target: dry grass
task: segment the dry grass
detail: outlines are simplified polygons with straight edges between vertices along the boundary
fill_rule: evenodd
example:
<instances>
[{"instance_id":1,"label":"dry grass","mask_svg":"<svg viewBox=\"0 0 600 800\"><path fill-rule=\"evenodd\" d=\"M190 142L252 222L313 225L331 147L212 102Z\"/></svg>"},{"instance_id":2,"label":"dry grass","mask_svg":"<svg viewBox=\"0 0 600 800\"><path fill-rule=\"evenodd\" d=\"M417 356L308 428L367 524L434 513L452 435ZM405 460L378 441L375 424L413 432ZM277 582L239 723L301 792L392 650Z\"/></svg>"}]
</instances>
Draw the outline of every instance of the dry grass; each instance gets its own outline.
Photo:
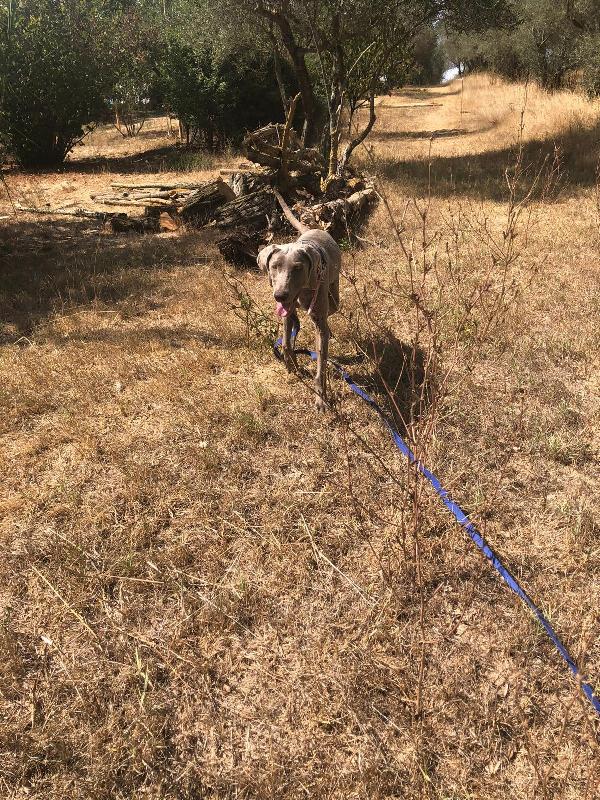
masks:
<instances>
[{"instance_id":1,"label":"dry grass","mask_svg":"<svg viewBox=\"0 0 600 800\"><path fill-rule=\"evenodd\" d=\"M416 89L398 96L381 98L378 108L386 110L373 136L379 171L396 183L409 186L413 192L424 194L429 183L429 147L434 158L431 176L437 194L460 195L498 200L504 199L506 192L504 169L515 162L515 150L520 140L525 146L524 160L527 164L538 165L547 157L552 159L558 150L565 177L578 186L594 187L597 168L597 145L600 134L600 102L590 102L581 95L568 92L546 93L535 84L523 85L508 84L497 78L481 75L455 81L446 87L427 90Z\"/></svg>"},{"instance_id":2,"label":"dry grass","mask_svg":"<svg viewBox=\"0 0 600 800\"><path fill-rule=\"evenodd\" d=\"M374 418L333 380L334 413L315 417L307 385L284 375L260 336L270 327L272 302L264 277L240 275L248 317L223 277L224 266L204 233L125 238L99 233L88 222L51 224L24 216L6 221L0 248L1 539L0 596L0 793L7 798L377 798L593 800L599 789L598 723L540 630L398 456ZM333 319L335 355L368 354L349 368L392 405L411 439L541 604L593 680L600 677L598 626L600 401L598 313L600 246L594 177L584 170L599 152L567 147L590 139L598 109L571 95L548 97L529 87L522 152L524 163L540 163L555 141L563 147L560 183L546 168L534 198L518 206L534 168L513 179L513 200L502 166L514 164L523 90L479 78L465 80L462 119L460 84L384 97L369 162L378 168L397 234L382 203L364 233L371 246L344 252L343 314ZM82 203L113 178L174 168L154 153L152 136L124 143L104 132L104 142L88 145L61 175L6 174L13 199ZM456 130L461 134L432 137L418 131ZM579 122L564 119L567 99Z\"/></svg>"}]
</instances>

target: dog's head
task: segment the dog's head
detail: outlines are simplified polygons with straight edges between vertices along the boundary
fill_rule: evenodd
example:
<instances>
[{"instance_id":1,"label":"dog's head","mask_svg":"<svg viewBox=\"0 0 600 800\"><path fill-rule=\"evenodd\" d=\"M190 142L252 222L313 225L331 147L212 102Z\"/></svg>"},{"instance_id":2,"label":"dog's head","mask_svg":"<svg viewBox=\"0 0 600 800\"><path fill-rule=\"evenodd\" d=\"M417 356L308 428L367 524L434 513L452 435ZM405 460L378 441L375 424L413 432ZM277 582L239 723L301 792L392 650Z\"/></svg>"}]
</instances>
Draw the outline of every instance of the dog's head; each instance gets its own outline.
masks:
<instances>
[{"instance_id":1,"label":"dog's head","mask_svg":"<svg viewBox=\"0 0 600 800\"><path fill-rule=\"evenodd\" d=\"M268 245L259 252L257 261L260 269L267 272L273 291L274 299L287 311L293 308L300 292L304 289L316 288L323 266L323 255L320 249L311 243L307 242L297 242L292 244L278 245Z\"/></svg>"}]
</instances>

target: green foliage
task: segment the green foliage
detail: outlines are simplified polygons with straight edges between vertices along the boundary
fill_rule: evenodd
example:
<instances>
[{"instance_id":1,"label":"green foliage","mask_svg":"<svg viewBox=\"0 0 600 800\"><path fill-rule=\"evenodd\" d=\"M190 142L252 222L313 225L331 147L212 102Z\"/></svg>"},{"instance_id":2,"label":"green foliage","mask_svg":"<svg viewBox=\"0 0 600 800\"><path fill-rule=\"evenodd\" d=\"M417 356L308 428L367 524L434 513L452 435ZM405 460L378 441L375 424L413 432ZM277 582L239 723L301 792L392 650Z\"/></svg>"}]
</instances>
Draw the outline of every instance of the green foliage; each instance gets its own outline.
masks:
<instances>
[{"instance_id":1,"label":"green foliage","mask_svg":"<svg viewBox=\"0 0 600 800\"><path fill-rule=\"evenodd\" d=\"M593 97L600 95L600 33L591 33L582 38L579 53L580 62L582 66L582 82L585 89L590 96Z\"/></svg>"},{"instance_id":2,"label":"green foliage","mask_svg":"<svg viewBox=\"0 0 600 800\"><path fill-rule=\"evenodd\" d=\"M427 26L416 35L413 42L412 57L413 64L408 76L408 82L417 85L432 85L440 82L446 65L446 57L440 42L437 30L434 26Z\"/></svg>"},{"instance_id":3,"label":"green foliage","mask_svg":"<svg viewBox=\"0 0 600 800\"><path fill-rule=\"evenodd\" d=\"M88 127L112 109L120 118L122 132L136 132L135 122L152 106L162 105L177 115L193 139L211 149L240 140L246 130L283 118L283 104L276 76L274 50L278 50L281 82L288 97L300 87L307 123L307 140L314 140L327 117L335 164L342 108L346 105L351 114L384 89L411 81L425 83L438 81L444 67L435 26L443 14L462 30L470 25L481 27L501 18L511 0L479 0L475 5L461 0L181 0L13 0L0 2L0 140L24 166L48 166L60 164Z\"/></svg>"},{"instance_id":4,"label":"green foliage","mask_svg":"<svg viewBox=\"0 0 600 800\"><path fill-rule=\"evenodd\" d=\"M237 52L229 53L205 43L198 46L182 40L180 34L170 34L162 50L162 54L156 65L157 77L156 87L164 102L192 132L192 136L210 149L239 140L246 131L283 118L283 108L275 77L272 57L256 51L243 53Z\"/></svg>"},{"instance_id":5,"label":"green foliage","mask_svg":"<svg viewBox=\"0 0 600 800\"><path fill-rule=\"evenodd\" d=\"M151 102L155 97L154 85L155 81L154 64L160 52L160 39L157 35L157 20L152 13L134 7L130 0L119 0L123 8L113 13L113 20L118 19L118 25L113 25L113 35L111 43L112 69L114 76L114 84L111 91L110 101L118 121L117 126L121 132L133 135L140 130ZM112 0L113 8L116 0Z\"/></svg>"},{"instance_id":6,"label":"green foliage","mask_svg":"<svg viewBox=\"0 0 600 800\"><path fill-rule=\"evenodd\" d=\"M4 14L0 44L0 139L17 160L25 167L45 167L60 164L75 144L84 134L86 126L97 120L102 111L105 97L112 81L110 70L110 22L101 3L90 0L17 0Z\"/></svg>"},{"instance_id":7,"label":"green foliage","mask_svg":"<svg viewBox=\"0 0 600 800\"><path fill-rule=\"evenodd\" d=\"M358 101L367 99L373 89L379 90L404 84L409 77L414 60L414 37L421 32L420 26L414 26L414 14L429 18L433 4L426 0L421 2L386 0L375 4L370 0L356 0L347 11L347 15L343 17L343 26L341 34L331 30L326 39L331 42L333 52L340 46L344 49L343 60L348 70L346 91L353 106Z\"/></svg>"},{"instance_id":8,"label":"green foliage","mask_svg":"<svg viewBox=\"0 0 600 800\"><path fill-rule=\"evenodd\" d=\"M511 80L537 79L545 89L553 90L565 85L575 71L580 71L586 89L592 94L600 92L600 57L598 53L600 30L600 0L573 0L567 3L549 3L545 0L509 0L506 14L489 27L448 27L448 35L445 44L449 59L456 64L463 64L467 69L487 68Z\"/></svg>"}]
</instances>

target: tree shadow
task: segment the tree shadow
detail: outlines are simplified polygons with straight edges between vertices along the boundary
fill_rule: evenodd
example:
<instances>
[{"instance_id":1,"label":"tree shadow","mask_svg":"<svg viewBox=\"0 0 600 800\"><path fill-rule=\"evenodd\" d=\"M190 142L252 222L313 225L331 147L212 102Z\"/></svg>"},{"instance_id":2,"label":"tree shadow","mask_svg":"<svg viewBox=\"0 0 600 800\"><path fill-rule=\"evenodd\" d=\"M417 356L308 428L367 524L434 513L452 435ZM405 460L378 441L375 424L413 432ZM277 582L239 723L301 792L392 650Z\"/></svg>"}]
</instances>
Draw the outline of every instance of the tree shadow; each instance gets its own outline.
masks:
<instances>
[{"instance_id":1,"label":"tree shadow","mask_svg":"<svg viewBox=\"0 0 600 800\"><path fill-rule=\"evenodd\" d=\"M432 98L444 98L460 94L460 88L450 92L436 91L432 91L426 87L410 87L393 91L391 96L398 97L406 97L415 100L426 100Z\"/></svg>"},{"instance_id":2,"label":"tree shadow","mask_svg":"<svg viewBox=\"0 0 600 800\"><path fill-rule=\"evenodd\" d=\"M78 158L67 160L59 171L67 173L74 172L86 174L102 172L128 174L140 174L175 171L181 171L183 160L194 154L200 159L204 157L209 158L208 154L203 153L172 144L147 149L139 153L119 156L101 156L85 158Z\"/></svg>"},{"instance_id":3,"label":"tree shadow","mask_svg":"<svg viewBox=\"0 0 600 800\"><path fill-rule=\"evenodd\" d=\"M417 421L425 414L430 404L432 395L432 376L426 375L424 351L399 340L391 331L386 331L373 338L356 341L360 354L347 358L335 358L340 365L352 367L351 376L356 383L365 388L367 392L376 394L392 417L399 430L405 431L408 425Z\"/></svg>"},{"instance_id":4,"label":"tree shadow","mask_svg":"<svg viewBox=\"0 0 600 800\"><path fill-rule=\"evenodd\" d=\"M0 342L10 343L21 337L30 337L37 327L52 315L72 308L126 305L138 313L157 307L157 299L151 295L163 280L165 271L207 262L218 257L211 231L183 231L176 234L117 234L105 232L102 223L94 220L58 217L39 221L13 219L9 225L0 225Z\"/></svg>"},{"instance_id":5,"label":"tree shadow","mask_svg":"<svg viewBox=\"0 0 600 800\"><path fill-rule=\"evenodd\" d=\"M435 196L466 196L503 202L510 196L505 171L514 169L519 157L519 148L516 142L513 146L481 153L452 156L435 156L402 160L388 156L376 156L374 166L380 176L393 183L401 184L403 188L421 196L431 194ZM597 168L600 151L600 123L592 128L572 129L552 138L531 140L523 144L520 157L523 169L520 191L526 192L537 174L541 171L541 179L537 181L539 193L544 190L550 177L556 183L557 158L560 166L560 188L562 192L593 186L597 180Z\"/></svg>"},{"instance_id":6,"label":"tree shadow","mask_svg":"<svg viewBox=\"0 0 600 800\"><path fill-rule=\"evenodd\" d=\"M140 152L108 156L89 156L69 158L52 172L57 175L75 173L82 174L114 173L126 175L186 171L191 166L198 169L211 169L219 160L219 154L209 152L200 148L186 147L174 143L144 150ZM6 171L16 170L21 175L34 175L47 173L47 169L25 169L14 165Z\"/></svg>"},{"instance_id":7,"label":"tree shadow","mask_svg":"<svg viewBox=\"0 0 600 800\"><path fill-rule=\"evenodd\" d=\"M69 333L68 337L51 336L50 340L55 347L59 347L76 342L83 344L106 344L120 347L129 351L141 346L146 346L150 343L167 346L172 349L178 349L192 342L199 343L207 347L215 347L223 344L223 338L212 333L186 324L171 326L150 325L132 329L114 328L109 327L90 330L79 330Z\"/></svg>"},{"instance_id":8,"label":"tree shadow","mask_svg":"<svg viewBox=\"0 0 600 800\"><path fill-rule=\"evenodd\" d=\"M448 138L472 135L476 133L481 133L481 130L469 131L458 129L438 129L436 130L398 131L380 131L376 130L370 134L370 140L385 142L390 141L413 140L424 140L440 138Z\"/></svg>"}]
</instances>

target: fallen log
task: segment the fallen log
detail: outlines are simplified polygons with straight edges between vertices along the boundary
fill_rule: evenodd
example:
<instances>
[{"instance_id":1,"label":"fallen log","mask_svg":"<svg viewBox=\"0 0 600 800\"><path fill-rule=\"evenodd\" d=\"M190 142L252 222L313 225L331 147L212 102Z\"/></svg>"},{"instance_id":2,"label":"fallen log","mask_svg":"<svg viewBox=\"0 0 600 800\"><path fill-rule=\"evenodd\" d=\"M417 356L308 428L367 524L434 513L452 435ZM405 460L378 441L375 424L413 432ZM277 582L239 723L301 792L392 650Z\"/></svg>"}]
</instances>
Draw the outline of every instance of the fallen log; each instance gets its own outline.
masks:
<instances>
[{"instance_id":1,"label":"fallen log","mask_svg":"<svg viewBox=\"0 0 600 800\"><path fill-rule=\"evenodd\" d=\"M178 230L181 226L180 221L176 215L173 215L166 212L161 212L159 216L159 227L160 231L167 232L172 232Z\"/></svg>"},{"instance_id":2,"label":"fallen log","mask_svg":"<svg viewBox=\"0 0 600 800\"><path fill-rule=\"evenodd\" d=\"M245 149L246 154L256 163L274 170L279 170L282 159L282 148L265 144L255 148L249 145ZM324 171L324 166L318 158L308 157L306 150L299 152L294 152L288 153L286 160L287 164L287 168L290 172L294 171L304 174L318 173L322 175Z\"/></svg>"},{"instance_id":3,"label":"fallen log","mask_svg":"<svg viewBox=\"0 0 600 800\"><path fill-rule=\"evenodd\" d=\"M15 204L16 210L21 212L48 215L79 217L96 220L104 223L106 229L116 233L147 233L173 229L163 217L164 209L152 207L148 213L140 217L129 217L125 212L97 212L81 208L69 209L42 209Z\"/></svg>"},{"instance_id":4,"label":"fallen log","mask_svg":"<svg viewBox=\"0 0 600 800\"><path fill-rule=\"evenodd\" d=\"M294 171L304 174L318 172L323 175L326 168L325 162L320 153L314 149L304 148L295 131L288 126L271 124L249 134L243 139L242 150L247 158L272 170L281 170L283 160L283 169L290 172Z\"/></svg>"},{"instance_id":5,"label":"fallen log","mask_svg":"<svg viewBox=\"0 0 600 800\"><path fill-rule=\"evenodd\" d=\"M240 163L237 168L223 168L218 171L221 176L226 176L242 171L252 171L252 164Z\"/></svg>"},{"instance_id":6,"label":"fallen log","mask_svg":"<svg viewBox=\"0 0 600 800\"><path fill-rule=\"evenodd\" d=\"M133 184L111 183L112 188L133 190L154 189L162 190L185 189L194 190L201 189L208 182L204 182L200 183L183 183L165 184L161 183L147 184Z\"/></svg>"},{"instance_id":7,"label":"fallen log","mask_svg":"<svg viewBox=\"0 0 600 800\"><path fill-rule=\"evenodd\" d=\"M232 189L236 197L238 197L252 193L272 185L275 180L275 173L271 172L233 172L228 179L228 184Z\"/></svg>"},{"instance_id":8,"label":"fallen log","mask_svg":"<svg viewBox=\"0 0 600 800\"><path fill-rule=\"evenodd\" d=\"M168 200L161 200L149 198L140 198L142 199L122 200L100 200L96 199L97 203L106 205L122 207L155 207L173 211L177 209L178 204Z\"/></svg>"},{"instance_id":9,"label":"fallen log","mask_svg":"<svg viewBox=\"0 0 600 800\"><path fill-rule=\"evenodd\" d=\"M270 189L263 189L252 193L239 197L223 205L215 211L213 218L217 228L235 228L240 227L248 230L265 229L271 224L271 219L274 215L276 200Z\"/></svg>"},{"instance_id":10,"label":"fallen log","mask_svg":"<svg viewBox=\"0 0 600 800\"><path fill-rule=\"evenodd\" d=\"M232 189L220 178L205 185L192 193L179 205L178 212L186 222L192 222L198 226L206 225L213 217L219 207L235 199L235 195Z\"/></svg>"},{"instance_id":11,"label":"fallen log","mask_svg":"<svg viewBox=\"0 0 600 800\"><path fill-rule=\"evenodd\" d=\"M146 207L144 218L150 221L156 231L174 231L182 227L183 221L179 215L173 211L169 212L164 210L159 207Z\"/></svg>"},{"instance_id":12,"label":"fallen log","mask_svg":"<svg viewBox=\"0 0 600 800\"><path fill-rule=\"evenodd\" d=\"M321 228L330 233L333 238L339 241L345 238L352 233L351 226L356 227L366 215L371 205L377 198L377 193L373 187L368 187L350 195L346 198L340 198L311 206L305 206L298 204L293 208L302 223L312 228Z\"/></svg>"},{"instance_id":13,"label":"fallen log","mask_svg":"<svg viewBox=\"0 0 600 800\"><path fill-rule=\"evenodd\" d=\"M132 218L125 215L115 215L106 221L105 228L115 233L156 233L159 229L159 222L158 218L150 217L140 217Z\"/></svg>"},{"instance_id":14,"label":"fallen log","mask_svg":"<svg viewBox=\"0 0 600 800\"><path fill-rule=\"evenodd\" d=\"M15 209L20 212L44 215L51 215L70 216L94 219L101 221L105 221L109 218L114 216L127 217L126 213L97 212L81 208L69 209L60 209L42 208L28 207L16 202Z\"/></svg>"},{"instance_id":15,"label":"fallen log","mask_svg":"<svg viewBox=\"0 0 600 800\"><path fill-rule=\"evenodd\" d=\"M187 194L182 194L180 190L166 190L162 191L142 191L133 193L128 191L125 191L119 194L100 194L90 195L91 199L101 202L107 203L111 201L129 201L145 199L169 199L184 198L188 196Z\"/></svg>"},{"instance_id":16,"label":"fallen log","mask_svg":"<svg viewBox=\"0 0 600 800\"><path fill-rule=\"evenodd\" d=\"M257 257L259 249L266 243L266 235L262 232L243 230L239 230L225 236L217 242L217 246L224 259L228 262L239 268L247 269L252 268L256 269L257 265Z\"/></svg>"}]
</instances>

